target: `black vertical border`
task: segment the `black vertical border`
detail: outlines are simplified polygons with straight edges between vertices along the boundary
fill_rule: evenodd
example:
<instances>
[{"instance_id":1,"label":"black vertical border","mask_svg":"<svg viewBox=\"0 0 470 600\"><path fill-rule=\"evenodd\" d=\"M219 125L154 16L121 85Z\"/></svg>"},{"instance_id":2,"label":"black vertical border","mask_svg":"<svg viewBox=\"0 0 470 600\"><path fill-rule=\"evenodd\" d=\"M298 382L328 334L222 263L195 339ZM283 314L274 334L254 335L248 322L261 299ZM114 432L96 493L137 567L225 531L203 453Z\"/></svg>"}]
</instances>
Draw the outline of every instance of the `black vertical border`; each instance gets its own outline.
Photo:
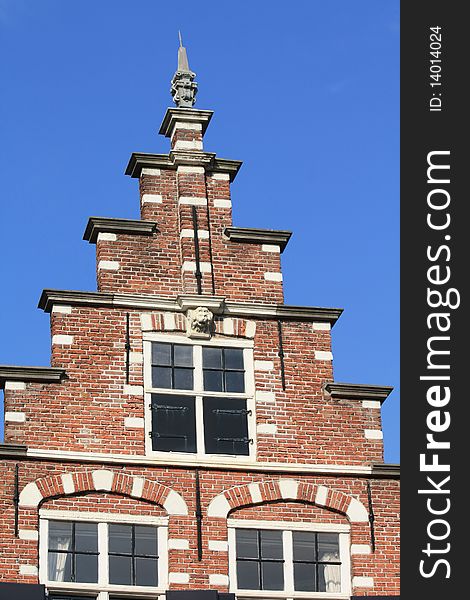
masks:
<instances>
[{"instance_id":1,"label":"black vertical border","mask_svg":"<svg viewBox=\"0 0 470 600\"><path fill-rule=\"evenodd\" d=\"M466 547L470 532L468 517L467 492L470 431L466 408L470 403L465 374L470 370L470 325L467 307L470 254L466 242L470 235L465 209L470 205L467 181L470 177L469 150L469 103L464 90L468 87L470 44L469 26L464 16L465 3L455 1L411 0L401 3L401 426L402 467L401 596L406 599L444 599L468 596ZM438 263L451 269L449 284L440 286L441 292L450 287L460 290L461 306L455 309L436 309L450 314L451 326L448 333L450 354L440 361L450 363L450 371L439 371L450 375L451 399L442 411L449 410L451 419L450 429L434 437L450 441L450 449L439 451L439 462L450 464L450 472L423 473L419 467L419 454L426 452L427 416L433 408L427 403L426 394L430 382L419 381L420 376L427 374L427 341L437 330L428 328L426 318L433 311L427 304L427 270L432 264L426 255L428 245L435 249L444 244L450 246L451 258L446 263L444 250ZM437 150L450 150L450 185L444 186L451 194L451 225L445 232L431 230L427 225L427 195L431 188L427 181L427 154ZM440 25L442 33L441 90L442 110L431 112L428 105L434 91L430 84L430 28ZM431 520L445 518L451 527L449 538L439 541L430 540L427 529ZM427 476L438 482L450 474L449 494L418 494L418 489L431 489ZM441 516L429 514L426 499L432 498L434 508L445 507L447 496L451 503L449 511ZM437 566L434 574L427 578L420 575L420 561L425 560L424 570L430 573L440 558L448 561L450 570L442 563ZM435 535L445 531L444 525L433 527ZM429 557L423 552L429 542L433 551Z\"/></svg>"}]
</instances>

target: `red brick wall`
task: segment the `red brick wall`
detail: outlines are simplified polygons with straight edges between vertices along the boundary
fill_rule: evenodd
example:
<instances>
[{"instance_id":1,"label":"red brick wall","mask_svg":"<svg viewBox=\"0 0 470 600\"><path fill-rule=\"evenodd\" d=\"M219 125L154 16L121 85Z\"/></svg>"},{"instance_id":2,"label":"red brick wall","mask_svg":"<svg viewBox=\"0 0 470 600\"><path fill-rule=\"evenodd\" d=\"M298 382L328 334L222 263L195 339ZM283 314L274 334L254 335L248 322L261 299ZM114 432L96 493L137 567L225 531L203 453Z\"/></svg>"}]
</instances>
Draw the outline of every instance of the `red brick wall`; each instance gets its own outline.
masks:
<instances>
[{"instance_id":1,"label":"red brick wall","mask_svg":"<svg viewBox=\"0 0 470 600\"><path fill-rule=\"evenodd\" d=\"M223 492L232 508L229 517L240 518L350 524L351 544L371 544L369 523L351 520L346 514L353 499L359 500L364 507L368 506L366 481L355 477L333 476L278 475L257 473L242 473L201 469L200 476L203 522L203 561L197 561L197 539L194 471L182 468L122 467L115 465L102 465L66 464L37 461L23 464L20 469L20 491L27 483L34 482L44 498L40 506L44 508L98 512L113 511L128 514L163 516L167 514L163 507L171 489L182 497L188 508L188 515L169 515L169 539L189 539L189 550L171 550L169 554L169 572L188 573L190 577L189 585L173 584L171 588L208 588L210 574L228 574L228 556L226 552L208 550L209 540L227 541L227 522L225 517L209 516L208 511L213 499ZM354 589L355 595L392 594L398 593L398 481L376 479L371 482L372 495L375 517L376 551L372 554L351 556L351 577L374 577L374 588ZM0 581L15 581L36 582L36 576L19 576L19 565L38 565L38 541L15 539L13 530L14 514L13 503L14 462L5 460L0 463L3 477L0 486L0 525L3 533L0 539ZM38 507L19 507L19 530L38 530ZM103 468L113 473L112 492L94 490L92 470ZM283 500L279 482L287 477L298 482L297 501ZM67 473L72 474L77 493L65 496L60 476ZM144 478L143 498L130 498L133 477ZM258 483L263 503L254 506L247 486L252 483ZM316 506L314 502L319 485L329 489L325 506Z\"/></svg>"}]
</instances>

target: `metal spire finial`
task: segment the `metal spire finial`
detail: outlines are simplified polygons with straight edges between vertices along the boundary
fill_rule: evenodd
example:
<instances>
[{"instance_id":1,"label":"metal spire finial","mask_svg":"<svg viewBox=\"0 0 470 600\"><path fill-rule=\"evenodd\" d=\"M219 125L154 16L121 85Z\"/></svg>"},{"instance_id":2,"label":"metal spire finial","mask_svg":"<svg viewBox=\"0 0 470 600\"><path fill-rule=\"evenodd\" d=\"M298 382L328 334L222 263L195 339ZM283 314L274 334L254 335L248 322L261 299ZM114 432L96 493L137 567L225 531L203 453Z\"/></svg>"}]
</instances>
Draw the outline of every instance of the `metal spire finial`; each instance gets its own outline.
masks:
<instances>
[{"instance_id":1,"label":"metal spire finial","mask_svg":"<svg viewBox=\"0 0 470 600\"><path fill-rule=\"evenodd\" d=\"M183 45L181 33L182 32L178 31L179 40L178 57L178 66L171 82L171 94L176 105L180 108L191 108L194 104L197 91L197 82L194 81L196 74L190 70L187 56L186 49Z\"/></svg>"}]
</instances>

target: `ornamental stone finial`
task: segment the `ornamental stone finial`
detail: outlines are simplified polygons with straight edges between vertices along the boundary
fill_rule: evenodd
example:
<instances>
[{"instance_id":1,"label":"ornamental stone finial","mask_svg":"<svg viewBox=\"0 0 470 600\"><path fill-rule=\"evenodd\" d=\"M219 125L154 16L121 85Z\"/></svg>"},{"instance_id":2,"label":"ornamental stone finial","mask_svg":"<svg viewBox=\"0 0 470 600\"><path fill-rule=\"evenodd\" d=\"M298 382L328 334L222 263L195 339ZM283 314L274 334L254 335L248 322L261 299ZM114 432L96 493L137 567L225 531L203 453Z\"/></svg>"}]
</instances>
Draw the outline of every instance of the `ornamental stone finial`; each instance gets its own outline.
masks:
<instances>
[{"instance_id":1,"label":"ornamental stone finial","mask_svg":"<svg viewBox=\"0 0 470 600\"><path fill-rule=\"evenodd\" d=\"M190 108L194 105L197 92L197 82L194 81L196 74L190 70L186 50L182 43L181 33L179 32L179 37L180 45L178 49L178 66L171 82L171 94L176 105L180 108Z\"/></svg>"}]
</instances>

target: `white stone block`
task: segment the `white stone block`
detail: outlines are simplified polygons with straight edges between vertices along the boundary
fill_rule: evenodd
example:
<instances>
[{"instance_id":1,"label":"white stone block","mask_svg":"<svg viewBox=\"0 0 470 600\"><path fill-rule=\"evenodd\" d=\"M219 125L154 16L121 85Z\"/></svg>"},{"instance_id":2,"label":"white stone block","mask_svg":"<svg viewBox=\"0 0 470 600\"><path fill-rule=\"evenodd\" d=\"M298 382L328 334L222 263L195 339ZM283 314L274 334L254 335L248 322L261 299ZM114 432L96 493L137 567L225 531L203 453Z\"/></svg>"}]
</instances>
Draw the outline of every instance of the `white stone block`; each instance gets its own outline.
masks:
<instances>
[{"instance_id":1,"label":"white stone block","mask_svg":"<svg viewBox=\"0 0 470 600\"><path fill-rule=\"evenodd\" d=\"M38 532L39 531L27 529L20 529L18 533L19 537L19 539L33 541L37 541L39 537Z\"/></svg>"},{"instance_id":2,"label":"white stone block","mask_svg":"<svg viewBox=\"0 0 470 600\"><path fill-rule=\"evenodd\" d=\"M203 142L199 140L177 140L174 146L174 150L203 150Z\"/></svg>"},{"instance_id":3,"label":"white stone block","mask_svg":"<svg viewBox=\"0 0 470 600\"><path fill-rule=\"evenodd\" d=\"M331 329L331 324L328 322L313 322L312 325L312 330L325 331L330 331Z\"/></svg>"},{"instance_id":4,"label":"white stone block","mask_svg":"<svg viewBox=\"0 0 470 600\"><path fill-rule=\"evenodd\" d=\"M64 490L65 494L73 494L75 491L75 487L72 474L62 474L61 477Z\"/></svg>"},{"instance_id":5,"label":"white stone block","mask_svg":"<svg viewBox=\"0 0 470 600\"><path fill-rule=\"evenodd\" d=\"M27 389L26 388L26 384L25 382L17 381L5 381L4 388L6 390L18 391Z\"/></svg>"},{"instance_id":6,"label":"white stone block","mask_svg":"<svg viewBox=\"0 0 470 600\"><path fill-rule=\"evenodd\" d=\"M365 408L376 409L380 409L381 407L381 402L377 400L364 400L366 401L362 401L362 407Z\"/></svg>"},{"instance_id":7,"label":"white stone block","mask_svg":"<svg viewBox=\"0 0 470 600\"><path fill-rule=\"evenodd\" d=\"M129 360L130 364L142 364L143 362L143 354L140 352L130 352L129 355Z\"/></svg>"},{"instance_id":8,"label":"white stone block","mask_svg":"<svg viewBox=\"0 0 470 600\"><path fill-rule=\"evenodd\" d=\"M369 554L371 553L371 549L370 545L366 544L351 544L351 555L356 555Z\"/></svg>"},{"instance_id":9,"label":"white stone block","mask_svg":"<svg viewBox=\"0 0 470 600\"><path fill-rule=\"evenodd\" d=\"M142 204L161 204L163 201L162 195L156 194L144 194L142 197L142 201L141 199Z\"/></svg>"},{"instance_id":10,"label":"white stone block","mask_svg":"<svg viewBox=\"0 0 470 600\"><path fill-rule=\"evenodd\" d=\"M196 173L203 174L206 172L205 171L204 167L194 166L188 166L182 165L177 167L177 172L180 173Z\"/></svg>"},{"instance_id":11,"label":"white stone block","mask_svg":"<svg viewBox=\"0 0 470 600\"><path fill-rule=\"evenodd\" d=\"M129 395L134 395L138 396L143 395L143 390L144 392L143 386L133 385L124 385L123 388L123 393Z\"/></svg>"},{"instance_id":12,"label":"white stone block","mask_svg":"<svg viewBox=\"0 0 470 600\"><path fill-rule=\"evenodd\" d=\"M19 505L22 507L37 507L43 499L43 497L38 488L35 482L29 482L24 488L20 494L19 501Z\"/></svg>"},{"instance_id":13,"label":"white stone block","mask_svg":"<svg viewBox=\"0 0 470 600\"><path fill-rule=\"evenodd\" d=\"M272 272L265 272L264 274L264 278L266 281L281 282L282 282L283 278L282 273Z\"/></svg>"},{"instance_id":14,"label":"white stone block","mask_svg":"<svg viewBox=\"0 0 470 600\"><path fill-rule=\"evenodd\" d=\"M246 337L252 339L255 337L256 329L256 322L254 321L246 321L245 326L245 333Z\"/></svg>"},{"instance_id":15,"label":"white stone block","mask_svg":"<svg viewBox=\"0 0 470 600\"><path fill-rule=\"evenodd\" d=\"M283 479L279 481L279 485L281 493L283 499L293 499L293 500L297 499L298 487L299 485L297 481L289 479Z\"/></svg>"},{"instance_id":16,"label":"white stone block","mask_svg":"<svg viewBox=\"0 0 470 600\"><path fill-rule=\"evenodd\" d=\"M214 498L209 505L208 510L208 517L215 517L226 518L227 515L231 508L229 503L224 494L220 494Z\"/></svg>"},{"instance_id":17,"label":"white stone block","mask_svg":"<svg viewBox=\"0 0 470 600\"><path fill-rule=\"evenodd\" d=\"M214 199L213 204L214 202L214 207L219 208L224 208L228 209L232 207L232 204L231 200L225 199Z\"/></svg>"},{"instance_id":18,"label":"white stone block","mask_svg":"<svg viewBox=\"0 0 470 600\"><path fill-rule=\"evenodd\" d=\"M188 508L186 503L182 497L178 493L171 489L163 505L166 511L171 515L188 515Z\"/></svg>"},{"instance_id":19,"label":"white stone block","mask_svg":"<svg viewBox=\"0 0 470 600\"><path fill-rule=\"evenodd\" d=\"M52 306L52 308L51 312L54 314L68 314L72 313L72 306L66 305L56 305L56 304Z\"/></svg>"},{"instance_id":20,"label":"white stone block","mask_svg":"<svg viewBox=\"0 0 470 600\"><path fill-rule=\"evenodd\" d=\"M184 271L191 272L195 272L196 270L196 262L192 261L184 261L182 265L182 270ZM212 269L212 267L211 263L207 262L200 262L199 265L201 273L210 273Z\"/></svg>"},{"instance_id":21,"label":"white stone block","mask_svg":"<svg viewBox=\"0 0 470 600\"><path fill-rule=\"evenodd\" d=\"M254 363L254 369L257 371L270 371L274 369L274 363L273 361L263 360L255 360Z\"/></svg>"},{"instance_id":22,"label":"white stone block","mask_svg":"<svg viewBox=\"0 0 470 600\"><path fill-rule=\"evenodd\" d=\"M176 330L176 326L175 313L166 312L164 313L163 314L163 325L165 330Z\"/></svg>"},{"instance_id":23,"label":"white stone block","mask_svg":"<svg viewBox=\"0 0 470 600\"><path fill-rule=\"evenodd\" d=\"M168 579L169 583L180 584L184 584L189 583L189 574L187 573L180 573L170 572L168 576Z\"/></svg>"},{"instance_id":24,"label":"white stone block","mask_svg":"<svg viewBox=\"0 0 470 600\"><path fill-rule=\"evenodd\" d=\"M210 551L223 552L227 552L228 550L228 542L224 541L213 540L209 540L208 543L208 547Z\"/></svg>"},{"instance_id":25,"label":"white stone block","mask_svg":"<svg viewBox=\"0 0 470 600\"><path fill-rule=\"evenodd\" d=\"M229 579L227 575L221 574L210 574L209 577L209 584L215 586L228 586L229 582Z\"/></svg>"},{"instance_id":26,"label":"white stone block","mask_svg":"<svg viewBox=\"0 0 470 600\"><path fill-rule=\"evenodd\" d=\"M276 253L280 253L280 247L279 245L267 244L262 244L261 249L265 252Z\"/></svg>"},{"instance_id":27,"label":"white stone block","mask_svg":"<svg viewBox=\"0 0 470 600\"><path fill-rule=\"evenodd\" d=\"M322 351L316 350L315 353L315 358L316 360L327 361L331 361L333 360L333 356L332 352L328 351Z\"/></svg>"},{"instance_id":28,"label":"white stone block","mask_svg":"<svg viewBox=\"0 0 470 600\"><path fill-rule=\"evenodd\" d=\"M52 344L55 345L72 345L73 343L73 336L69 335L63 335L57 334L52 336Z\"/></svg>"},{"instance_id":29,"label":"white stone block","mask_svg":"<svg viewBox=\"0 0 470 600\"><path fill-rule=\"evenodd\" d=\"M325 486L319 485L321 486L318 486L316 495L315 500L315 504L319 505L320 506L326 506L328 493L329 489Z\"/></svg>"},{"instance_id":30,"label":"white stone block","mask_svg":"<svg viewBox=\"0 0 470 600\"><path fill-rule=\"evenodd\" d=\"M128 428L143 429L145 426L144 418L130 417L125 417L124 420L124 424L125 428Z\"/></svg>"},{"instance_id":31,"label":"white stone block","mask_svg":"<svg viewBox=\"0 0 470 600\"><path fill-rule=\"evenodd\" d=\"M256 402L274 403L276 401L276 397L274 392L264 391L257 391L256 390L255 395Z\"/></svg>"},{"instance_id":32,"label":"white stone block","mask_svg":"<svg viewBox=\"0 0 470 600\"><path fill-rule=\"evenodd\" d=\"M194 230L192 229L182 229L180 233L180 238L189 238L193 239L194 237ZM199 229L198 232L198 239L209 239L209 231L207 230L203 230Z\"/></svg>"},{"instance_id":33,"label":"white stone block","mask_svg":"<svg viewBox=\"0 0 470 600\"><path fill-rule=\"evenodd\" d=\"M223 333L227 335L233 335L234 333L234 320L231 318L224 318L223 321Z\"/></svg>"},{"instance_id":34,"label":"white stone block","mask_svg":"<svg viewBox=\"0 0 470 600\"><path fill-rule=\"evenodd\" d=\"M203 197L190 197L180 196L178 200L179 204L181 205L202 206L207 206L207 198Z\"/></svg>"},{"instance_id":35,"label":"white stone block","mask_svg":"<svg viewBox=\"0 0 470 600\"><path fill-rule=\"evenodd\" d=\"M351 522L368 522L368 513L366 509L362 503L358 499L352 498L349 505L346 513Z\"/></svg>"},{"instance_id":36,"label":"white stone block","mask_svg":"<svg viewBox=\"0 0 470 600\"><path fill-rule=\"evenodd\" d=\"M250 483L248 486L251 497L254 503L260 503L263 501L262 496L260 489L260 487L258 483Z\"/></svg>"},{"instance_id":37,"label":"white stone block","mask_svg":"<svg viewBox=\"0 0 470 600\"><path fill-rule=\"evenodd\" d=\"M227 173L212 173L211 177L216 180L230 181L230 175Z\"/></svg>"},{"instance_id":38,"label":"white stone block","mask_svg":"<svg viewBox=\"0 0 470 600\"><path fill-rule=\"evenodd\" d=\"M372 577L362 576L354 576L352 579L352 583L353 587L358 588L356 587L363 588L372 588L374 585L374 580Z\"/></svg>"},{"instance_id":39,"label":"white stone block","mask_svg":"<svg viewBox=\"0 0 470 600\"><path fill-rule=\"evenodd\" d=\"M118 261L100 260L98 263L98 270L104 270L115 271L119 270L120 264Z\"/></svg>"},{"instance_id":40,"label":"white stone block","mask_svg":"<svg viewBox=\"0 0 470 600\"><path fill-rule=\"evenodd\" d=\"M160 169L152 168L142 168L141 173L141 175L146 175L159 176L162 174L161 173Z\"/></svg>"},{"instance_id":41,"label":"white stone block","mask_svg":"<svg viewBox=\"0 0 470 600\"><path fill-rule=\"evenodd\" d=\"M19 571L21 575L32 576L37 576L38 574L38 569L36 566L32 565L20 565Z\"/></svg>"},{"instance_id":42,"label":"white stone block","mask_svg":"<svg viewBox=\"0 0 470 600\"><path fill-rule=\"evenodd\" d=\"M152 316L149 314L145 313L140 315L141 322L141 326L142 330L146 331L153 330L153 323Z\"/></svg>"},{"instance_id":43,"label":"white stone block","mask_svg":"<svg viewBox=\"0 0 470 600\"><path fill-rule=\"evenodd\" d=\"M92 478L94 486L96 490L105 491L111 491L113 483L114 475L113 471L106 470L96 470L92 472Z\"/></svg>"},{"instance_id":44,"label":"white stone block","mask_svg":"<svg viewBox=\"0 0 470 600\"><path fill-rule=\"evenodd\" d=\"M271 424L265 423L266 424L261 424L257 425L257 433L260 434L273 435L277 433L277 427L275 424Z\"/></svg>"},{"instance_id":45,"label":"white stone block","mask_svg":"<svg viewBox=\"0 0 470 600\"><path fill-rule=\"evenodd\" d=\"M364 429L364 434L366 439L377 440L382 440L383 438L383 432L380 430Z\"/></svg>"},{"instance_id":46,"label":"white stone block","mask_svg":"<svg viewBox=\"0 0 470 600\"><path fill-rule=\"evenodd\" d=\"M185 539L168 539L168 549L171 550L189 550L189 540Z\"/></svg>"},{"instance_id":47,"label":"white stone block","mask_svg":"<svg viewBox=\"0 0 470 600\"><path fill-rule=\"evenodd\" d=\"M143 493L143 489L145 480L142 478L138 477L134 477L133 479L133 483L131 492L131 496L137 498L141 498Z\"/></svg>"},{"instance_id":48,"label":"white stone block","mask_svg":"<svg viewBox=\"0 0 470 600\"><path fill-rule=\"evenodd\" d=\"M117 235L113 233L103 232L99 232L97 237L97 241L117 241Z\"/></svg>"},{"instance_id":49,"label":"white stone block","mask_svg":"<svg viewBox=\"0 0 470 600\"><path fill-rule=\"evenodd\" d=\"M173 130L171 135L175 135L174 134L177 129L181 129L198 131L202 131L202 125L201 123L193 122L184 122L176 121L174 125Z\"/></svg>"}]
</instances>

